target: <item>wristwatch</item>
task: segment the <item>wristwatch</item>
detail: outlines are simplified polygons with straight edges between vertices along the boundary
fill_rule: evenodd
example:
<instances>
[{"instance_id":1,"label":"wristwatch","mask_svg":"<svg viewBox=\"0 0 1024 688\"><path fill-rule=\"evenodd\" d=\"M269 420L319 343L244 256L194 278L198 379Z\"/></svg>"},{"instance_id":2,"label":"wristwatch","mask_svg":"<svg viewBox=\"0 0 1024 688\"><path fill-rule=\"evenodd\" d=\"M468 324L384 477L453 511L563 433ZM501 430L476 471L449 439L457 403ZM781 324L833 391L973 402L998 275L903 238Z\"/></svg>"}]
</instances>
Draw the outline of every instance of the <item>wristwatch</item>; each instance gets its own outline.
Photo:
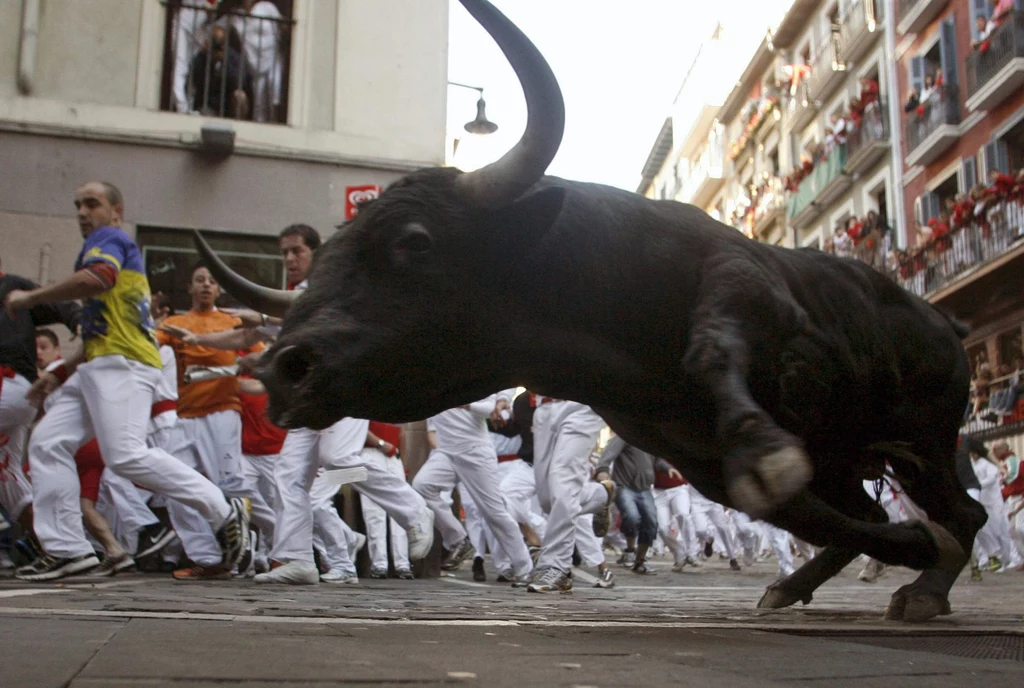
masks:
<instances>
[{"instance_id":1,"label":"wristwatch","mask_svg":"<svg viewBox=\"0 0 1024 688\"><path fill-rule=\"evenodd\" d=\"M378 439L377 446L381 451L383 451L386 443L383 439Z\"/></svg>"}]
</instances>

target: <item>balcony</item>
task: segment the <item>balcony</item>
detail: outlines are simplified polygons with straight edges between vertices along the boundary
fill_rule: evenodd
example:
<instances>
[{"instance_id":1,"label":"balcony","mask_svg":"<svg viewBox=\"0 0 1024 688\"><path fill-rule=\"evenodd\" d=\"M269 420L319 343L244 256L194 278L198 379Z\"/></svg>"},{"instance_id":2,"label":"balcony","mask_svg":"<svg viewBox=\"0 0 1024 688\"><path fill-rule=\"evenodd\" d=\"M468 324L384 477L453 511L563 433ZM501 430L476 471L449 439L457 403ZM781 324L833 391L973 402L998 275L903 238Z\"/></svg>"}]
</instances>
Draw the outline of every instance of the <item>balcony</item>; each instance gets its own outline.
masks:
<instances>
[{"instance_id":1,"label":"balcony","mask_svg":"<svg viewBox=\"0 0 1024 688\"><path fill-rule=\"evenodd\" d=\"M684 201L700 207L707 206L724 181L725 161L724 147L719 143L707 146L683 183L679 197Z\"/></svg>"},{"instance_id":2,"label":"balcony","mask_svg":"<svg viewBox=\"0 0 1024 688\"><path fill-rule=\"evenodd\" d=\"M909 113L905 119L907 145L909 150L906 160L907 166L926 165L934 161L958 140L960 116L959 92L954 84L940 87L940 91L919 106L918 111Z\"/></svg>"},{"instance_id":3,"label":"balcony","mask_svg":"<svg viewBox=\"0 0 1024 688\"><path fill-rule=\"evenodd\" d=\"M940 12L948 4L948 0L897 0L897 34L902 35L921 32Z\"/></svg>"},{"instance_id":4,"label":"balcony","mask_svg":"<svg viewBox=\"0 0 1024 688\"><path fill-rule=\"evenodd\" d=\"M1024 15L1016 14L1001 23L993 32L988 40L989 47L985 52L973 51L968 55L966 63L967 89L966 107L971 111L991 109L1024 85Z\"/></svg>"},{"instance_id":5,"label":"balcony","mask_svg":"<svg viewBox=\"0 0 1024 688\"><path fill-rule=\"evenodd\" d=\"M784 218L786 207L786 200L782 182L778 177L772 177L759 191L753 207L753 235L756 237L761 235L772 226L775 221Z\"/></svg>"},{"instance_id":6,"label":"balcony","mask_svg":"<svg viewBox=\"0 0 1024 688\"><path fill-rule=\"evenodd\" d=\"M818 108L816 102L810 97L807 82L803 81L799 86L795 95L789 102L789 130L792 132L800 132L810 124L818 113Z\"/></svg>"},{"instance_id":7,"label":"balcony","mask_svg":"<svg viewBox=\"0 0 1024 688\"><path fill-rule=\"evenodd\" d=\"M890 132L885 101L880 100L871 104L865 109L860 125L847 136L847 157L845 172L852 176L868 171L890 151Z\"/></svg>"},{"instance_id":8,"label":"balcony","mask_svg":"<svg viewBox=\"0 0 1024 688\"><path fill-rule=\"evenodd\" d=\"M987 223L973 222L952 231L946 236L904 257L899 263L892 276L898 283L909 291L934 301L942 297L949 288L1024 249L1024 209L1014 200L1000 201L985 212Z\"/></svg>"},{"instance_id":9,"label":"balcony","mask_svg":"<svg viewBox=\"0 0 1024 688\"><path fill-rule=\"evenodd\" d=\"M835 148L828 157L819 162L812 172L800 182L797 192L791 195L787 204L787 213L793 226L798 229L806 229L819 215L826 208L847 190L852 185L852 178L843 172L847 159L847 148L845 143Z\"/></svg>"},{"instance_id":10,"label":"balcony","mask_svg":"<svg viewBox=\"0 0 1024 688\"><path fill-rule=\"evenodd\" d=\"M859 59L867 52L882 33L880 24L882 4L880 0L859 0L847 8L844 15L840 20L839 58L844 62L851 62Z\"/></svg>"},{"instance_id":11,"label":"balcony","mask_svg":"<svg viewBox=\"0 0 1024 688\"><path fill-rule=\"evenodd\" d=\"M839 31L834 30L829 32L824 45L819 47L818 54L812 61L808 93L811 100L821 102L825 101L846 78L845 65L839 61L838 49L839 37Z\"/></svg>"},{"instance_id":12,"label":"balcony","mask_svg":"<svg viewBox=\"0 0 1024 688\"><path fill-rule=\"evenodd\" d=\"M253 14L237 9L214 7L209 3L193 0L189 2L167 3L162 79L161 109L185 113L197 113L204 116L283 124L287 122L288 84L291 37L294 21L275 10ZM277 7L269 3L260 3L271 8Z\"/></svg>"}]
</instances>

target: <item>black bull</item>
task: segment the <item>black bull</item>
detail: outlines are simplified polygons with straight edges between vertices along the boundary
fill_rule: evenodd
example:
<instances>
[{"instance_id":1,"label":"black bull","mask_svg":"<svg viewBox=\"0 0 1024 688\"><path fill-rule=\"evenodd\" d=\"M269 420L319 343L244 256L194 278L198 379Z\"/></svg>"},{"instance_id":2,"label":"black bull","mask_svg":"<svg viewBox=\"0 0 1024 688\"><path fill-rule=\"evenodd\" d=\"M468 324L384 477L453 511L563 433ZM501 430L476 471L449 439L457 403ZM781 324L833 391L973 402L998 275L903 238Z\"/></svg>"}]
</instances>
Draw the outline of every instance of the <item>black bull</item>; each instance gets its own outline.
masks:
<instances>
[{"instance_id":1,"label":"black bull","mask_svg":"<svg viewBox=\"0 0 1024 688\"><path fill-rule=\"evenodd\" d=\"M472 173L440 168L415 172L395 183L317 251L307 290L297 299L247 282L231 272L199 241L215 275L237 298L266 313L287 313L280 338L265 356L259 375L270 391L270 417L283 426L323 428L346 415L395 422L421 419L512 385L589 404L627 441L671 461L708 497L766 520L825 550L797 572L769 587L759 606L780 607L803 601L862 552L890 564L924 570L918 580L894 593L887 617L914 621L949 612L948 594L985 519L984 510L956 483L954 453L970 377L959 326L869 267L812 250L788 250L751 241L690 205L649 200L617 189L542 176L560 142L564 112L556 80L531 42L486 1L461 0L504 50L523 84L530 115L524 138L498 162ZM861 481L883 476L887 463L932 522L890 524Z\"/></svg>"}]
</instances>

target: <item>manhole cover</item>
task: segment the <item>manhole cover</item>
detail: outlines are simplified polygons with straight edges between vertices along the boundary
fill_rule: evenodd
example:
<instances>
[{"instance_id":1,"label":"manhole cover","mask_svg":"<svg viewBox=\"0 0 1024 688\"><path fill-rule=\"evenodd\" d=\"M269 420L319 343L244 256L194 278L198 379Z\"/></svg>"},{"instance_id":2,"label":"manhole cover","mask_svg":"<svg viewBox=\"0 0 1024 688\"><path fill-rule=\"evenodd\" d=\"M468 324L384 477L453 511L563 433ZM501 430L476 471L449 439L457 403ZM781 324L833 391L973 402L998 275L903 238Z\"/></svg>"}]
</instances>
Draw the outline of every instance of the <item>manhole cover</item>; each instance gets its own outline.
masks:
<instances>
[{"instance_id":1,"label":"manhole cover","mask_svg":"<svg viewBox=\"0 0 1024 688\"><path fill-rule=\"evenodd\" d=\"M855 643L900 650L925 652L977 659L1024 661L1024 637L1000 635L979 635L975 636L955 635L946 636L929 634L917 636L839 636L832 638L838 641Z\"/></svg>"}]
</instances>

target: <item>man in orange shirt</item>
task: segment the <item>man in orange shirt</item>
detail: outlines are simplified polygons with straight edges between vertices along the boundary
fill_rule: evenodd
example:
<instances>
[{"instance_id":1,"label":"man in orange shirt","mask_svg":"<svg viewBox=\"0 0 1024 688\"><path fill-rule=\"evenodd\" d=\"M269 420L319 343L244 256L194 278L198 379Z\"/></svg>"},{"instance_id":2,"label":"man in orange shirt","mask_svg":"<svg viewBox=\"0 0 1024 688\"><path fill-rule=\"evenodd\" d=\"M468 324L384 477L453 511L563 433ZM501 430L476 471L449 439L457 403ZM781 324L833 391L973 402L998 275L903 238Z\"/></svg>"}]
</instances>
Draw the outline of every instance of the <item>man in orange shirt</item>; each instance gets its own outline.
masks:
<instances>
[{"instance_id":1,"label":"man in orange shirt","mask_svg":"<svg viewBox=\"0 0 1024 688\"><path fill-rule=\"evenodd\" d=\"M177 411L184 433L192 441L195 451L184 452L180 458L187 463L198 461L197 470L204 474L228 496L256 497L255 485L245 479L242 468L241 423L242 404L239 398L239 382L230 371L222 369L236 364L237 352L189 344L161 330L157 334L158 342L174 347L178 373L178 394ZM213 533L194 511L178 503L170 502L169 512L187 554L196 566L175 571L173 576L180 581L230 577L231 573L218 566L219 555ZM197 335L233 329L241 321L217 309L215 303L220 294L219 286L205 266L197 265L191 273L188 291L192 299L192 308L187 313L168 317L164 325L185 329ZM253 522L265 532L273 529L273 513L254 509ZM209 373L220 369L226 374L192 382L186 375L197 368ZM262 350L262 344L257 344L245 353ZM260 499L254 499L253 506L266 504Z\"/></svg>"}]
</instances>

